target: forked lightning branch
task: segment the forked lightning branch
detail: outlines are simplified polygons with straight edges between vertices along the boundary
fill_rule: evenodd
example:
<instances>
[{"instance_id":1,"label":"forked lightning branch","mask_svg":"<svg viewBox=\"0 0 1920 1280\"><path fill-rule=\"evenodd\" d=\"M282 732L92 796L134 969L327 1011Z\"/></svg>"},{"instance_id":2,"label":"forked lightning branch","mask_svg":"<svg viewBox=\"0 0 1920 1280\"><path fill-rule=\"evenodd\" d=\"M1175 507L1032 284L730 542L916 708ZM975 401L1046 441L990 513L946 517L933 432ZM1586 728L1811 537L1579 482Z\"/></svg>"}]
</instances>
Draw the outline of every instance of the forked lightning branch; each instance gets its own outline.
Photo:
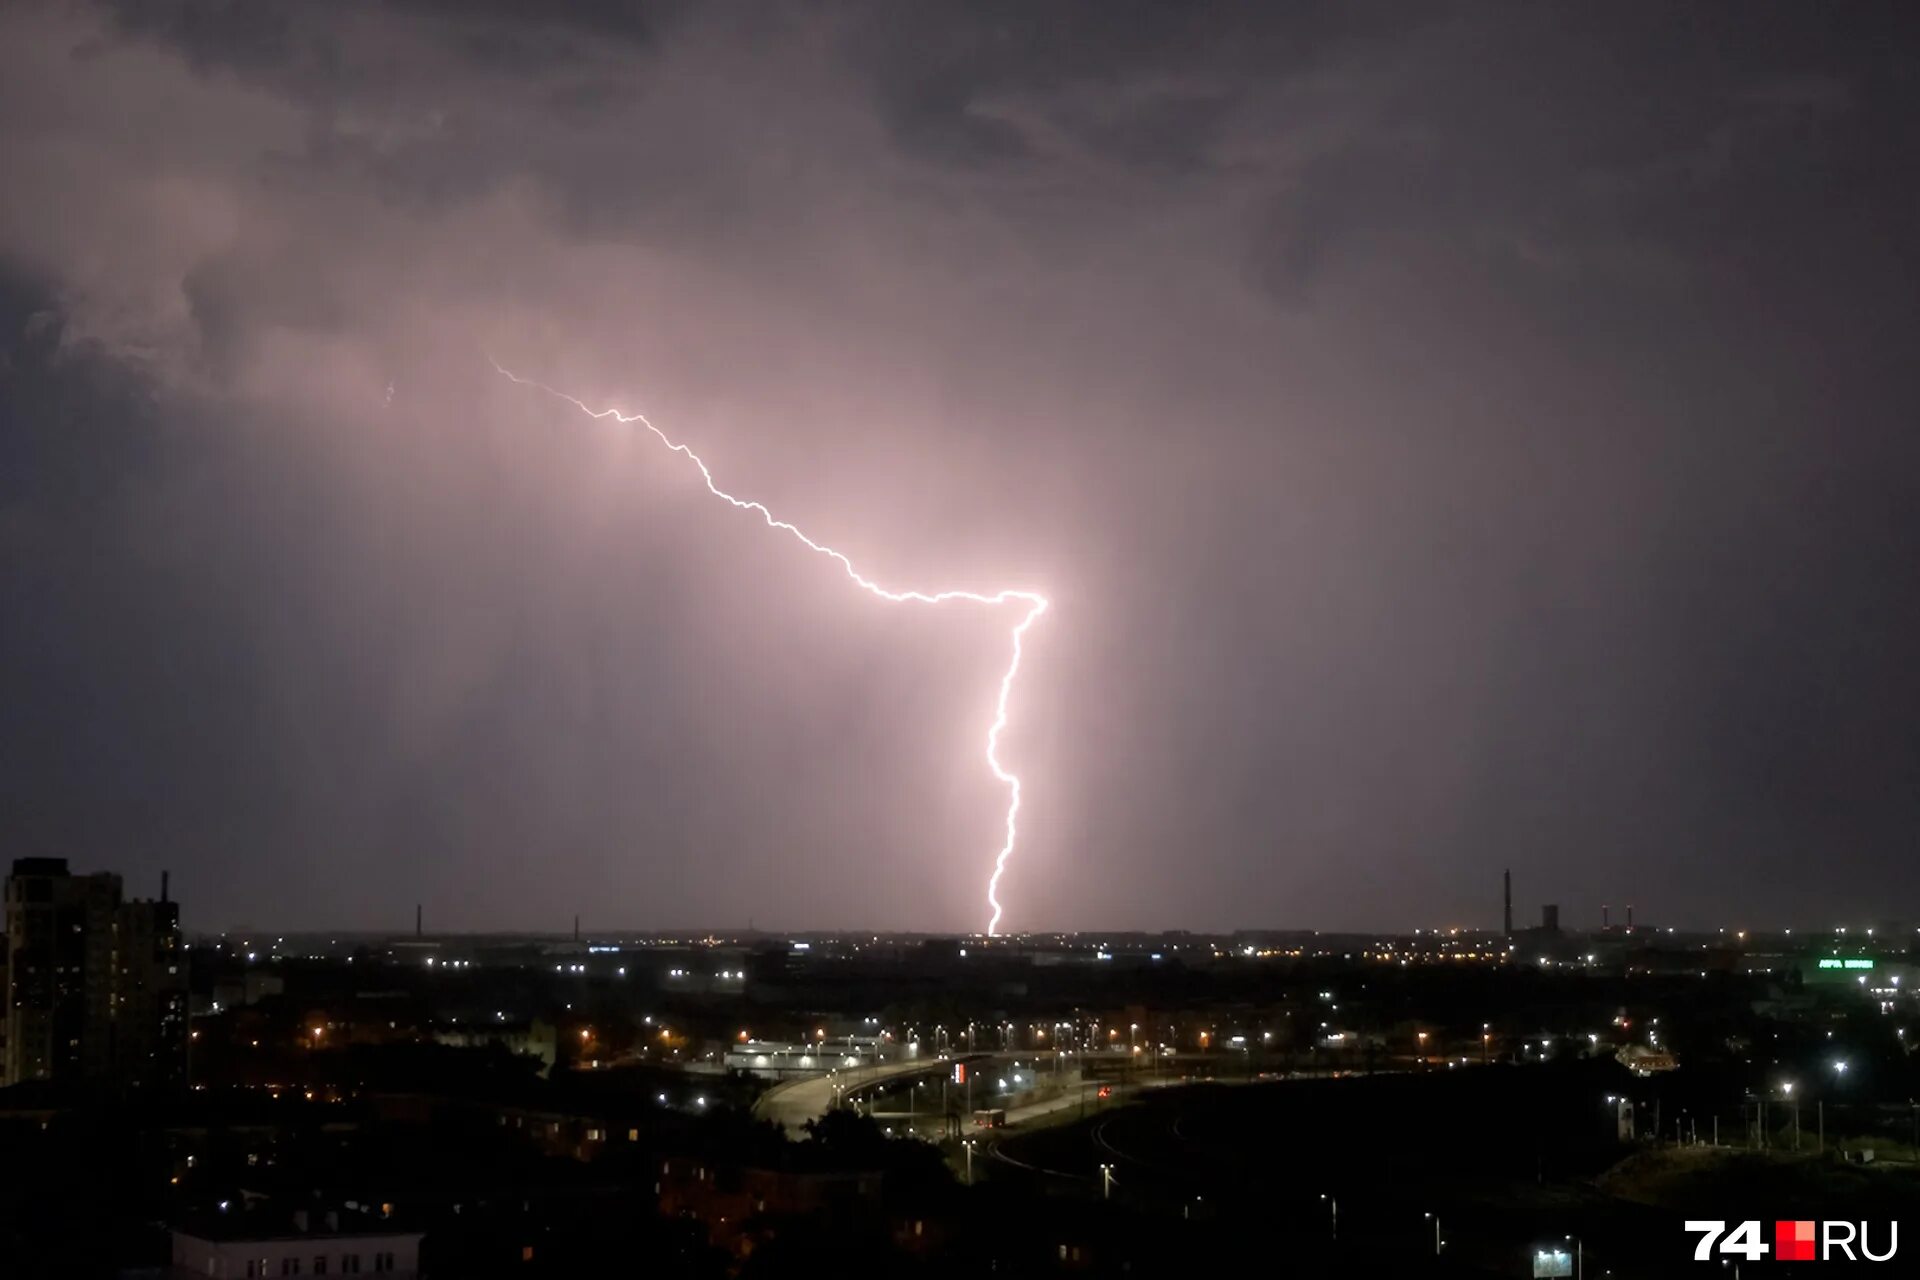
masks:
<instances>
[{"instance_id":1,"label":"forked lightning branch","mask_svg":"<svg viewBox=\"0 0 1920 1280\"><path fill-rule=\"evenodd\" d=\"M985 739L985 760L994 777L1008 789L1003 843L995 857L985 892L991 911L986 933L996 935L1004 911L997 894L1000 882L1015 849L1022 794L1021 778L1004 767L998 753L1000 738L1008 723L1010 695L1022 663L1024 635L1050 605L1046 597L1033 591L1009 589L987 594L958 590L933 592L889 590L860 574L846 554L811 539L795 525L779 519L763 504L737 497L719 488L704 461L687 446L674 441L642 415L609 408L596 410L581 399L540 382L518 375L493 361L495 370L518 384L539 390L571 404L589 417L643 426L671 451L686 457L697 469L709 492L737 508L758 513L769 527L788 533L809 549L837 561L849 579L866 592L890 602L935 605L957 602L992 606L1017 605L1021 612L1010 630L1010 657L999 686L993 714Z\"/></svg>"}]
</instances>

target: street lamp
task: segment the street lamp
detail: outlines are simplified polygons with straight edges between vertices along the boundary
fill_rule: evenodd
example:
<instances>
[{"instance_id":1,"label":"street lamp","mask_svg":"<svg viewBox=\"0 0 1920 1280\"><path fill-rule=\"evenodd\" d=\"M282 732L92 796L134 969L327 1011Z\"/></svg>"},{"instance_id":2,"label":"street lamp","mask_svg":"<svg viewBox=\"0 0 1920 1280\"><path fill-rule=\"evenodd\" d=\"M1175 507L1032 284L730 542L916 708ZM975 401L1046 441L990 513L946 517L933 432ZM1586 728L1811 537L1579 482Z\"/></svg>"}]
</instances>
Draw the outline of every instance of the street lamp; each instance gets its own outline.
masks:
<instances>
[{"instance_id":1,"label":"street lamp","mask_svg":"<svg viewBox=\"0 0 1920 1280\"><path fill-rule=\"evenodd\" d=\"M1434 1256L1438 1258L1442 1249L1441 1223L1435 1214L1429 1212L1422 1215L1433 1222L1434 1240Z\"/></svg>"},{"instance_id":2,"label":"street lamp","mask_svg":"<svg viewBox=\"0 0 1920 1280\"><path fill-rule=\"evenodd\" d=\"M1324 1193L1320 1195L1320 1199L1328 1203L1330 1207L1330 1240L1337 1241L1337 1199L1331 1195Z\"/></svg>"},{"instance_id":3,"label":"street lamp","mask_svg":"<svg viewBox=\"0 0 1920 1280\"><path fill-rule=\"evenodd\" d=\"M1575 1280L1582 1280L1583 1272L1583 1240L1579 1237L1567 1235L1562 1238L1573 1242L1576 1246L1576 1265Z\"/></svg>"},{"instance_id":4,"label":"street lamp","mask_svg":"<svg viewBox=\"0 0 1920 1280\"><path fill-rule=\"evenodd\" d=\"M1109 1164L1101 1164L1099 1168L1102 1176L1103 1199L1110 1199L1111 1188L1113 1183L1113 1166Z\"/></svg>"},{"instance_id":5,"label":"street lamp","mask_svg":"<svg viewBox=\"0 0 1920 1280\"><path fill-rule=\"evenodd\" d=\"M966 1185L973 1185L973 1151L976 1141L972 1139L965 1139L962 1144L965 1151L966 1171Z\"/></svg>"}]
</instances>

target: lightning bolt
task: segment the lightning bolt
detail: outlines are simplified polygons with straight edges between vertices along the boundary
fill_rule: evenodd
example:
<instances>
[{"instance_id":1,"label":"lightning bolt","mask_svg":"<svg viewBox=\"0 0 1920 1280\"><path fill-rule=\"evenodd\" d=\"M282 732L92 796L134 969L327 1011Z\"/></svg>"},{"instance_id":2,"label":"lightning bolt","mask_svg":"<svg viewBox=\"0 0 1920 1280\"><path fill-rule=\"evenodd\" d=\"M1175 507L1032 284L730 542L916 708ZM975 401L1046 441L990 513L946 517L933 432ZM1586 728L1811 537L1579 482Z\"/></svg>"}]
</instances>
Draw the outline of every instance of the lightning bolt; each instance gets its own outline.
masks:
<instances>
[{"instance_id":1,"label":"lightning bolt","mask_svg":"<svg viewBox=\"0 0 1920 1280\"><path fill-rule=\"evenodd\" d=\"M990 771L1008 790L1004 842L995 857L985 894L992 913L987 928L987 936L996 936L1003 911L997 890L1017 842L1017 822L1022 800L1022 780L1003 766L998 754L999 741L1009 721L1009 700L1022 663L1024 638L1029 629L1051 605L1046 596L1027 590L1003 590L990 594L956 590L933 592L889 590L861 574L845 553L811 539L795 525L777 518L764 504L734 496L718 487L706 463L686 445L675 441L639 413L628 414L613 408L595 409L581 399L536 380L521 376L489 359L496 371L518 385L533 388L572 405L590 418L643 426L671 451L687 458L697 469L709 493L738 509L759 513L768 527L790 534L807 548L837 561L849 579L866 592L890 602L936 605L954 601L993 606L1017 603L1025 608L1010 630L1011 657L999 685L992 722L986 735L985 756Z\"/></svg>"}]
</instances>

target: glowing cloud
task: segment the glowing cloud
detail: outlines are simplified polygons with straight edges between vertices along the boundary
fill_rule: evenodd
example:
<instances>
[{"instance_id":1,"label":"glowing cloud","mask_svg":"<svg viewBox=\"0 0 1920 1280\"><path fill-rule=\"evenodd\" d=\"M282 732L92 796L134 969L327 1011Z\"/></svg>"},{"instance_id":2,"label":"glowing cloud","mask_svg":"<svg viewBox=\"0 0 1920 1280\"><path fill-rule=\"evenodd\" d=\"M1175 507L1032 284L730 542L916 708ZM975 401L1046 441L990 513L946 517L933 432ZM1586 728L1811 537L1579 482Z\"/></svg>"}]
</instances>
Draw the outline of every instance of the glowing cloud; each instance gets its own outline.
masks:
<instances>
[{"instance_id":1,"label":"glowing cloud","mask_svg":"<svg viewBox=\"0 0 1920 1280\"><path fill-rule=\"evenodd\" d=\"M1010 630L1011 656L998 690L993 718L986 736L985 759L994 776L1009 789L1004 842L995 857L985 894L992 911L986 933L996 935L1003 912L997 889L1016 845L1022 786L1020 778L1006 769L998 757L999 739L1008 722L1010 694L1022 662L1024 637L1031 626L1050 607L1046 596L1027 590L1004 590L990 594L953 590L932 592L888 590L860 574L846 554L812 540L794 525L775 517L764 504L736 497L718 487L704 461L688 447L674 441L640 413L627 414L612 408L596 410L578 398L533 379L525 378L490 360L498 373L518 384L538 390L571 404L591 418L641 425L671 451L685 456L698 470L709 492L737 508L759 513L769 527L786 532L813 551L833 558L858 587L889 602L937 605L955 601L993 606L1017 603L1025 608Z\"/></svg>"}]
</instances>

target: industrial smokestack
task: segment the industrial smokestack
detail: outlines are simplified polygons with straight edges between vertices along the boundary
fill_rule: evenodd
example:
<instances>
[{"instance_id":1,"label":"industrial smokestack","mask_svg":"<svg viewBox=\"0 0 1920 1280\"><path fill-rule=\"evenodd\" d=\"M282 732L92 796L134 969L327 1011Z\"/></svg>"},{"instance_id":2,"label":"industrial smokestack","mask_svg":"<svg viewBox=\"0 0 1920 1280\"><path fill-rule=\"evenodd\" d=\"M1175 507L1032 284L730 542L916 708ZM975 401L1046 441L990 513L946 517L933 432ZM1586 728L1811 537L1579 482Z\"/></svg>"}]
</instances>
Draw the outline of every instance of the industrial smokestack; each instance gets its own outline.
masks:
<instances>
[{"instance_id":1,"label":"industrial smokestack","mask_svg":"<svg viewBox=\"0 0 1920 1280\"><path fill-rule=\"evenodd\" d=\"M421 937L423 933L423 904L416 903L416 938Z\"/></svg>"},{"instance_id":2,"label":"industrial smokestack","mask_svg":"<svg viewBox=\"0 0 1920 1280\"><path fill-rule=\"evenodd\" d=\"M577 942L580 937L580 926L578 913L574 916L573 931L573 940Z\"/></svg>"},{"instance_id":3,"label":"industrial smokestack","mask_svg":"<svg viewBox=\"0 0 1920 1280\"><path fill-rule=\"evenodd\" d=\"M1510 938L1513 933L1511 878L1511 871L1506 869L1503 873L1504 902L1503 923L1504 935Z\"/></svg>"},{"instance_id":4,"label":"industrial smokestack","mask_svg":"<svg viewBox=\"0 0 1920 1280\"><path fill-rule=\"evenodd\" d=\"M1626 925L1628 932L1632 931L1634 924L1634 909L1632 904L1628 904L1626 910Z\"/></svg>"},{"instance_id":5,"label":"industrial smokestack","mask_svg":"<svg viewBox=\"0 0 1920 1280\"><path fill-rule=\"evenodd\" d=\"M1603 904L1602 909L1602 920L1603 932L1609 929L1609 908L1607 904Z\"/></svg>"},{"instance_id":6,"label":"industrial smokestack","mask_svg":"<svg viewBox=\"0 0 1920 1280\"><path fill-rule=\"evenodd\" d=\"M166 903L169 901L169 885L170 873L163 869L161 874L160 897L160 903Z\"/></svg>"}]
</instances>

